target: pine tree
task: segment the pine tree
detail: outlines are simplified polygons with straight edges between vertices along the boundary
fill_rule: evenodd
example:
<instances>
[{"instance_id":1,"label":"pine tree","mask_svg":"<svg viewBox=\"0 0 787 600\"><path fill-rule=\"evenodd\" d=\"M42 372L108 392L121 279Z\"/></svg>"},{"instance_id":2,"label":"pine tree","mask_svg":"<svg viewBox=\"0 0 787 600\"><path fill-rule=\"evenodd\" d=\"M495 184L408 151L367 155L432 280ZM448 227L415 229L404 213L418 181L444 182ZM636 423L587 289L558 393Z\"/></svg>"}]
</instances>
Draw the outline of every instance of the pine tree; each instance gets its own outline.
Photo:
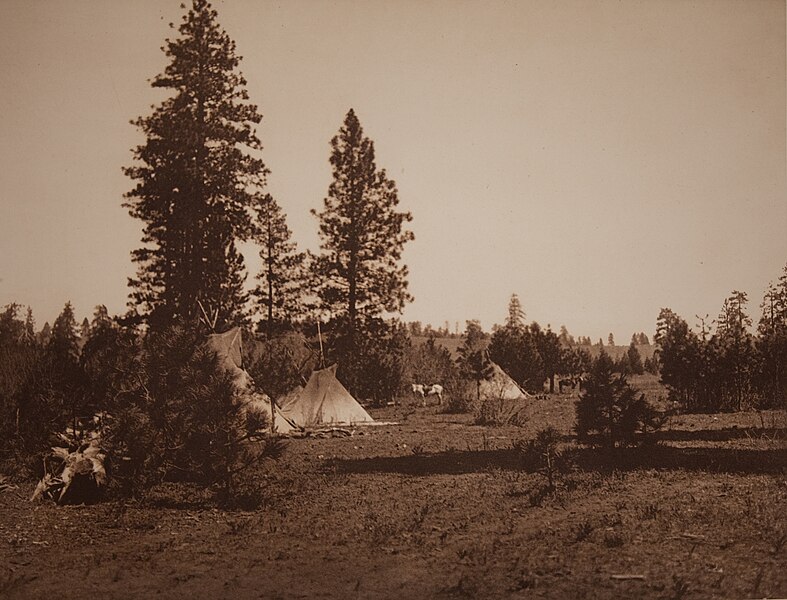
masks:
<instances>
[{"instance_id":1,"label":"pine tree","mask_svg":"<svg viewBox=\"0 0 787 600\"><path fill-rule=\"evenodd\" d=\"M787 406L787 264L777 284L770 284L761 304L762 313L758 325L758 337L756 342L759 358L757 384L766 406L779 407Z\"/></svg>"},{"instance_id":2,"label":"pine tree","mask_svg":"<svg viewBox=\"0 0 787 600\"><path fill-rule=\"evenodd\" d=\"M628 373L639 375L644 374L644 368L641 357L634 340L632 340L631 344L630 344L626 354Z\"/></svg>"},{"instance_id":3,"label":"pine tree","mask_svg":"<svg viewBox=\"0 0 787 600\"><path fill-rule=\"evenodd\" d=\"M508 313L506 321L506 326L520 329L524 329L525 325L525 313L517 294L512 294L508 306Z\"/></svg>"},{"instance_id":4,"label":"pine tree","mask_svg":"<svg viewBox=\"0 0 787 600\"><path fill-rule=\"evenodd\" d=\"M267 170L257 155L261 145L253 127L262 119L255 106L249 103L243 76L236 71L240 60L235 51L235 44L217 24L217 14L206 0L194 0L179 28L180 38L167 41L164 52L172 60L163 73L152 80L152 87L172 91L173 95L157 107L151 115L132 122L146 135L146 142L134 150L135 165L123 170L137 184L126 196L125 206L133 217L143 220L143 247L132 252L132 259L138 266L137 278L131 280L130 306L151 323L161 325L179 318L191 323L200 318L211 326L223 326L243 320L245 297L242 286L245 275L242 257L236 247L236 241L247 239L252 234L251 206L255 188L262 187Z\"/></svg>"},{"instance_id":5,"label":"pine tree","mask_svg":"<svg viewBox=\"0 0 787 600\"><path fill-rule=\"evenodd\" d=\"M407 267L400 264L404 244L415 237L402 226L413 219L410 213L396 211L399 200L396 185L383 170L378 170L375 161L374 144L364 133L354 111L350 109L338 134L331 141L332 150L330 160L333 170L333 178L321 212L311 211L318 218L322 254L315 260L316 290L323 309L331 311L332 315L346 321L351 339L359 320L378 316L385 312L398 313L412 298L407 291Z\"/></svg>"},{"instance_id":6,"label":"pine tree","mask_svg":"<svg viewBox=\"0 0 787 600\"><path fill-rule=\"evenodd\" d=\"M529 328L525 327L521 328L507 325L496 330L492 336L488 349L490 359L496 363L522 387L531 392L541 392L543 388L543 382L546 377L544 363L538 349L536 340L540 332L536 322Z\"/></svg>"},{"instance_id":7,"label":"pine tree","mask_svg":"<svg viewBox=\"0 0 787 600\"><path fill-rule=\"evenodd\" d=\"M535 343L543 370L541 372L541 383L545 377L549 380L549 392L554 394L554 379L560 367L561 355L561 351L560 342L558 336L552 332L551 327L548 325L546 330L542 330L538 324L534 322L530 327L531 334Z\"/></svg>"},{"instance_id":8,"label":"pine tree","mask_svg":"<svg viewBox=\"0 0 787 600\"><path fill-rule=\"evenodd\" d=\"M58 360L65 362L76 364L79 354L79 346L78 342L79 338L74 312L71 303L67 302L63 309L54 322L52 329L51 337L48 344L48 348Z\"/></svg>"},{"instance_id":9,"label":"pine tree","mask_svg":"<svg viewBox=\"0 0 787 600\"><path fill-rule=\"evenodd\" d=\"M723 307L717 321L717 333L714 339L717 351L717 368L729 376L728 394L732 392L731 402L738 410L742 410L744 400L750 388L753 363L754 340L748 330L752 323L750 317L746 314L747 294L736 290L724 302Z\"/></svg>"},{"instance_id":10,"label":"pine tree","mask_svg":"<svg viewBox=\"0 0 787 600\"><path fill-rule=\"evenodd\" d=\"M24 335L24 342L28 345L34 345L36 341L35 324L35 320L33 314L32 308L28 306L25 319L23 337Z\"/></svg>"},{"instance_id":11,"label":"pine tree","mask_svg":"<svg viewBox=\"0 0 787 600\"><path fill-rule=\"evenodd\" d=\"M614 363L603 348L594 362L584 389L576 405L576 429L579 441L607 448L615 455L615 449L636 445L638 434L650 433L659 427L659 420L655 411L642 394L628 384L625 375L614 375Z\"/></svg>"},{"instance_id":12,"label":"pine tree","mask_svg":"<svg viewBox=\"0 0 787 600\"><path fill-rule=\"evenodd\" d=\"M47 322L45 322L41 330L37 335L38 343L43 347L48 346L52 333L51 325Z\"/></svg>"},{"instance_id":13,"label":"pine tree","mask_svg":"<svg viewBox=\"0 0 787 600\"><path fill-rule=\"evenodd\" d=\"M458 351L459 355L457 360L461 375L476 384L476 398L480 401L480 385L482 381L491 379L494 373L486 347L486 337L479 322L475 320L471 320L466 323L465 339Z\"/></svg>"},{"instance_id":14,"label":"pine tree","mask_svg":"<svg viewBox=\"0 0 787 600\"><path fill-rule=\"evenodd\" d=\"M560 329L559 338L561 344L565 347L574 347L575 343L574 337L569 333L565 325L561 325Z\"/></svg>"},{"instance_id":15,"label":"pine tree","mask_svg":"<svg viewBox=\"0 0 787 600\"><path fill-rule=\"evenodd\" d=\"M270 339L278 326L290 324L297 319L300 310L303 292L303 277L302 268L305 258L304 253L297 252L295 243L291 241L291 232L286 223L285 215L273 197L269 194L258 196L255 207L256 215L256 223L255 240L261 248L262 267L256 278L260 281L254 292L258 304L265 316L264 326Z\"/></svg>"},{"instance_id":16,"label":"pine tree","mask_svg":"<svg viewBox=\"0 0 787 600\"><path fill-rule=\"evenodd\" d=\"M685 407L691 409L696 408L696 377L700 360L700 340L690 329L685 320L668 308L662 308L659 314L657 322L656 334L654 340L658 347L658 357L660 365L660 381L670 389L669 394L672 399L683 403Z\"/></svg>"},{"instance_id":17,"label":"pine tree","mask_svg":"<svg viewBox=\"0 0 787 600\"><path fill-rule=\"evenodd\" d=\"M90 335L91 331L90 321L85 317L82 322L79 329L79 337L83 344L86 339L87 340Z\"/></svg>"},{"instance_id":18,"label":"pine tree","mask_svg":"<svg viewBox=\"0 0 787 600\"><path fill-rule=\"evenodd\" d=\"M19 309L22 307L14 302L5 306L0 316L0 344L5 345L16 344L20 342L24 335L24 323L18 317Z\"/></svg>"}]
</instances>

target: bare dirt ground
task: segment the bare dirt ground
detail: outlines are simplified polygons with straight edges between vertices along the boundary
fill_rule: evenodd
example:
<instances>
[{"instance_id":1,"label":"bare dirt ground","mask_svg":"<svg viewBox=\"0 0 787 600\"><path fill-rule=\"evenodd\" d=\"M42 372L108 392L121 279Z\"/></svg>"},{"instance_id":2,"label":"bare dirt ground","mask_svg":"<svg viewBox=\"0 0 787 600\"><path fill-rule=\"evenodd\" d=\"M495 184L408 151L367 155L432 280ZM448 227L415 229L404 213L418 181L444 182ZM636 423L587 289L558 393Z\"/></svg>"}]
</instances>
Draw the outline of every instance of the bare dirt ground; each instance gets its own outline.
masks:
<instances>
[{"instance_id":1,"label":"bare dirt ground","mask_svg":"<svg viewBox=\"0 0 787 600\"><path fill-rule=\"evenodd\" d=\"M281 461L261 467L253 476L265 492L266 504L255 512L221 511L200 502L184 488L162 490L147 504L105 502L91 507L28 503L34 483L0 494L0 597L5 598L428 598L787 598L787 412L673 416L660 446L632 455L622 469L610 470L593 452L579 449L573 469L562 477L557 493L545 495L543 475L523 471L511 444L550 423L560 429L572 447L573 397L559 396L533 403L526 428L474 426L470 416L441 414L436 408L393 407L371 412L376 419L399 422L395 425L357 429L352 437L291 440Z\"/></svg>"}]
</instances>

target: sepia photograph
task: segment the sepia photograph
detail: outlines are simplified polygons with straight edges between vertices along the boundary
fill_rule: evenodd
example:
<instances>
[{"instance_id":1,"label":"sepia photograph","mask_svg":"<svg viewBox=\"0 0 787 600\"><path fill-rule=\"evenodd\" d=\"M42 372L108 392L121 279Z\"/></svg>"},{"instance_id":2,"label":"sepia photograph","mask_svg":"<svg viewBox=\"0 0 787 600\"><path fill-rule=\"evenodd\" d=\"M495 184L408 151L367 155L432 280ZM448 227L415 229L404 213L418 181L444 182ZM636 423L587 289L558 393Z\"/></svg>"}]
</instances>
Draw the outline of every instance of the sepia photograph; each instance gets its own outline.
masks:
<instances>
[{"instance_id":1,"label":"sepia photograph","mask_svg":"<svg viewBox=\"0 0 787 600\"><path fill-rule=\"evenodd\" d=\"M23 599L619 599L682 600L787 598L787 1L778 0L0 0L0 599Z\"/></svg>"}]
</instances>

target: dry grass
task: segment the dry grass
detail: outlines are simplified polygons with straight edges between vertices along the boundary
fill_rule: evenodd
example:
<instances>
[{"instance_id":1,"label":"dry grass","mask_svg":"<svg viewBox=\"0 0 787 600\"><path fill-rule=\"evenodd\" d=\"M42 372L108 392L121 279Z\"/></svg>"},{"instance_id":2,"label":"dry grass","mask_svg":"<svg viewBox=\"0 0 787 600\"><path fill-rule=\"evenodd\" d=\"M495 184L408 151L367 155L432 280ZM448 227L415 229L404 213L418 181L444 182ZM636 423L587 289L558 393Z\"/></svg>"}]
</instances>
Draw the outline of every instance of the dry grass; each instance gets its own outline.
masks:
<instances>
[{"instance_id":1,"label":"dry grass","mask_svg":"<svg viewBox=\"0 0 787 600\"><path fill-rule=\"evenodd\" d=\"M282 461L254 473L264 495L262 507L251 512L223 512L204 504L193 489L161 489L156 505L108 504L88 508L28 504L27 491L0 494L0 596L14 598L97 595L107 598L147 597L240 598L730 598L787 596L787 533L784 517L787 512L785 413L674 416L661 446L631 455L623 468L612 469L602 456L576 446L572 438L573 398L561 397L533 402L525 427L488 427L473 425L471 415L445 415L431 409L389 408L372 413L379 420L400 421L400 425L359 429L352 437L292 440ZM572 452L572 465L559 474L554 490L546 490L543 474L524 470L512 446L550 424L563 435L563 447ZM635 579L612 579L612 575L637 575Z\"/></svg>"}]
</instances>

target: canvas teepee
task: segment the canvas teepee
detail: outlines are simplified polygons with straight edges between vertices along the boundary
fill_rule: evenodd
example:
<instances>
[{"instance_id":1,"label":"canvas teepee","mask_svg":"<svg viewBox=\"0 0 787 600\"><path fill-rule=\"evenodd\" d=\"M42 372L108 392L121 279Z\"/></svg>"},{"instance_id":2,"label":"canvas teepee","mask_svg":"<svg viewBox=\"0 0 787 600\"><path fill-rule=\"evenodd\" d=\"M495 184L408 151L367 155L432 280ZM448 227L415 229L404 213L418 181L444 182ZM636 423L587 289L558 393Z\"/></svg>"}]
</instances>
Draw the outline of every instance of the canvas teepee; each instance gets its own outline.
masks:
<instances>
[{"instance_id":1,"label":"canvas teepee","mask_svg":"<svg viewBox=\"0 0 787 600\"><path fill-rule=\"evenodd\" d=\"M336 377L336 364L324 369L314 371L306 385L298 395L288 395L283 399L280 408L283 415L298 426L305 427L317 427L327 425L364 423L370 423L374 420L352 396Z\"/></svg>"},{"instance_id":2,"label":"canvas teepee","mask_svg":"<svg viewBox=\"0 0 787 600\"><path fill-rule=\"evenodd\" d=\"M495 363L490 361L493 369L493 374L490 379L481 381L479 390L481 400L488 399L521 400L532 398L532 396L520 388L512 378L506 374L500 366Z\"/></svg>"},{"instance_id":3,"label":"canvas teepee","mask_svg":"<svg viewBox=\"0 0 787 600\"><path fill-rule=\"evenodd\" d=\"M272 415L270 400L268 396L254 391L252 377L242 368L242 361L241 330L239 326L221 334L211 334L208 338L207 344L216 354L222 367L233 375L233 382L244 403L244 409L252 408L266 415L269 421L273 421L277 433L287 433L298 429L291 422L284 417L277 408Z\"/></svg>"}]
</instances>

